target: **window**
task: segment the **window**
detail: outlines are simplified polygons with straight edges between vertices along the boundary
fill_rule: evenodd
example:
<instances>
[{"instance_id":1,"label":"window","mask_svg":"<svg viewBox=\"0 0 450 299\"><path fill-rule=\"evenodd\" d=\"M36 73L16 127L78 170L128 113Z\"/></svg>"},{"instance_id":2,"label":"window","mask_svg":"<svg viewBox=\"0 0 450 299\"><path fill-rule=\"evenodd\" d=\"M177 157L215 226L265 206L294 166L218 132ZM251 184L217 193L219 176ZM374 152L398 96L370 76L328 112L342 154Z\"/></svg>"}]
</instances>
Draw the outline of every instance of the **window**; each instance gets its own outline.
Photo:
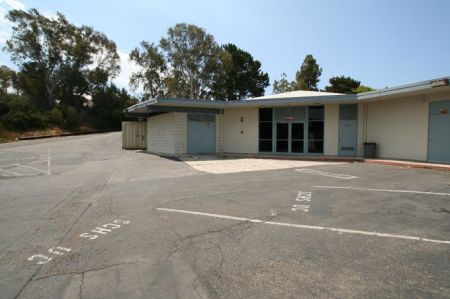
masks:
<instances>
[{"instance_id":1,"label":"window","mask_svg":"<svg viewBox=\"0 0 450 299\"><path fill-rule=\"evenodd\" d=\"M324 106L312 106L314 107L309 107L308 112L308 153L323 153L324 133Z\"/></svg>"},{"instance_id":2,"label":"window","mask_svg":"<svg viewBox=\"0 0 450 299\"><path fill-rule=\"evenodd\" d=\"M304 124L302 123L292 123L291 126L291 152L294 153L303 153L304 151Z\"/></svg>"},{"instance_id":3,"label":"window","mask_svg":"<svg viewBox=\"0 0 450 299\"><path fill-rule=\"evenodd\" d=\"M277 134L276 151L279 152L288 152L289 130L289 124L287 123L277 123Z\"/></svg>"},{"instance_id":4,"label":"window","mask_svg":"<svg viewBox=\"0 0 450 299\"><path fill-rule=\"evenodd\" d=\"M272 147L273 125L273 113L272 108L260 108L259 111L259 152L272 152Z\"/></svg>"}]
</instances>

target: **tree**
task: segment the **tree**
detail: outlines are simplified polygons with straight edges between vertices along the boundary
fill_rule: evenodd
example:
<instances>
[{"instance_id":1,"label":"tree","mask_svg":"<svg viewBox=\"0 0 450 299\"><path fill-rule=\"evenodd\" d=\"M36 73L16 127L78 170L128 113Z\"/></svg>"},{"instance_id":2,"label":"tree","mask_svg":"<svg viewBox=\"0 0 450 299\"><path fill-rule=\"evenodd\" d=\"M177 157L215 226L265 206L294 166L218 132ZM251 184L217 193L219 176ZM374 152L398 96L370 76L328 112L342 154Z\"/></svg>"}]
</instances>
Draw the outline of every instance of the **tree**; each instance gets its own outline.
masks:
<instances>
[{"instance_id":1,"label":"tree","mask_svg":"<svg viewBox=\"0 0 450 299\"><path fill-rule=\"evenodd\" d=\"M161 38L158 45L144 41L130 53L129 59L139 66L139 70L133 73L130 79L130 85L135 89L142 88L144 98L165 97L172 97L196 99L240 99L250 96L261 95L268 84L268 75L260 71L261 64L248 53L232 45L219 47L211 34L206 33L203 29L193 25L182 23L168 29L167 37Z\"/></svg>"},{"instance_id":2,"label":"tree","mask_svg":"<svg viewBox=\"0 0 450 299\"><path fill-rule=\"evenodd\" d=\"M362 93L366 92L375 91L375 89L371 87L364 85L360 85L355 91L355 93Z\"/></svg>"},{"instance_id":3,"label":"tree","mask_svg":"<svg viewBox=\"0 0 450 299\"><path fill-rule=\"evenodd\" d=\"M27 12L19 10L13 10L8 13L7 18L12 24L13 34L6 44L5 48L11 55L12 60L18 65L21 71L25 70L28 75L38 74L45 88L45 97L47 101L47 108L53 107L55 103L57 90L69 78L76 72L85 79L91 73L101 74L105 78L116 76L120 69L118 56L115 43L111 41L103 34L87 26L78 27L72 24L59 12L55 18L48 18L40 14L36 9L32 9ZM69 93L80 95L83 91L77 86L71 86Z\"/></svg>"},{"instance_id":4,"label":"tree","mask_svg":"<svg viewBox=\"0 0 450 299\"><path fill-rule=\"evenodd\" d=\"M357 88L359 87L361 82L353 79L350 77L342 76L338 76L340 77L333 77L329 79L330 86L325 86L325 91L339 93L352 94L356 93Z\"/></svg>"},{"instance_id":5,"label":"tree","mask_svg":"<svg viewBox=\"0 0 450 299\"><path fill-rule=\"evenodd\" d=\"M320 68L313 56L309 54L305 58L303 63L300 69L296 74L296 89L298 90L317 91L318 89L317 85L322 72L322 68Z\"/></svg>"},{"instance_id":6,"label":"tree","mask_svg":"<svg viewBox=\"0 0 450 299\"><path fill-rule=\"evenodd\" d=\"M166 84L167 70L168 70L166 61L159 49L159 48L152 43L150 43L143 41L140 43L141 48L136 48L132 50L129 56L130 60L137 64L139 67L138 71L131 74L130 81L130 85L132 89L136 90L140 87L142 87L144 94L144 99L163 97L167 92Z\"/></svg>"},{"instance_id":7,"label":"tree","mask_svg":"<svg viewBox=\"0 0 450 299\"><path fill-rule=\"evenodd\" d=\"M95 118L95 122L94 125L98 128L109 128L107 129L116 128L120 128L121 122L124 118L123 110L128 107L136 103L136 101L130 97L126 90L117 88L114 84L102 86L95 89L92 94L93 107L92 108L92 114Z\"/></svg>"},{"instance_id":8,"label":"tree","mask_svg":"<svg viewBox=\"0 0 450 299\"><path fill-rule=\"evenodd\" d=\"M220 60L225 62L225 71L224 78L217 78L214 83L212 93L214 98L218 99L233 100L241 100L250 97L256 97L264 95L265 88L269 85L269 76L261 70L261 63L257 60L255 60L251 54L239 48L233 44L227 44L221 47L229 54L229 56L225 53L223 58Z\"/></svg>"},{"instance_id":9,"label":"tree","mask_svg":"<svg viewBox=\"0 0 450 299\"><path fill-rule=\"evenodd\" d=\"M170 67L170 76L166 82L168 89L168 96L195 99L207 99L211 97L211 89L213 81L221 67L222 62L218 59L220 50L212 35L205 32L203 29L191 24L180 23L168 29L168 36L161 39L159 45Z\"/></svg>"},{"instance_id":10,"label":"tree","mask_svg":"<svg viewBox=\"0 0 450 299\"><path fill-rule=\"evenodd\" d=\"M1 65L0 68L0 88L5 94L8 92L8 88L12 87L15 81L16 76L16 72L5 65Z\"/></svg>"},{"instance_id":11,"label":"tree","mask_svg":"<svg viewBox=\"0 0 450 299\"><path fill-rule=\"evenodd\" d=\"M135 48L130 54L129 59L139 66L139 70L131 75L130 84L133 89L143 88L144 94L144 98L165 97L175 97L197 99L207 99L211 98L211 92L214 79L221 76L218 72L222 70L223 64L221 60L220 52L221 52L212 35L206 33L203 29L196 26L180 23L168 29L167 37L161 39L158 45L142 41L139 48Z\"/></svg>"},{"instance_id":12,"label":"tree","mask_svg":"<svg viewBox=\"0 0 450 299\"><path fill-rule=\"evenodd\" d=\"M280 81L274 80L273 87L273 94L283 93L286 92L294 91L296 86L296 82L294 81L290 82L286 79L287 77L288 76L284 73L282 73Z\"/></svg>"}]
</instances>

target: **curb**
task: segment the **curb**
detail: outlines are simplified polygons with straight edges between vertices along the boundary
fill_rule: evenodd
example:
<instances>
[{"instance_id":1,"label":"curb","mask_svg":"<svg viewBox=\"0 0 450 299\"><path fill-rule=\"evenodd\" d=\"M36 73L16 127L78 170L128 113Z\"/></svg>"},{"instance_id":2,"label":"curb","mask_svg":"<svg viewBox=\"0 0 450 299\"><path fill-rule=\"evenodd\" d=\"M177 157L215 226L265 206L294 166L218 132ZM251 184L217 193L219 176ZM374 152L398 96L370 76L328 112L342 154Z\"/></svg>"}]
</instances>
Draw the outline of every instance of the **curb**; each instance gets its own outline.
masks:
<instances>
[{"instance_id":1,"label":"curb","mask_svg":"<svg viewBox=\"0 0 450 299\"><path fill-rule=\"evenodd\" d=\"M101 133L117 132L121 131L118 129L116 130L101 130L82 132L66 133L55 135L49 135L29 136L24 136L18 137L18 140L26 140L43 139L48 138L63 137L70 136L85 135Z\"/></svg>"},{"instance_id":2,"label":"curb","mask_svg":"<svg viewBox=\"0 0 450 299\"><path fill-rule=\"evenodd\" d=\"M446 171L450 171L450 165L448 166L437 165L423 164L412 163L404 162L387 161L383 161L365 160L364 163L373 164L377 164L391 166L396 166L412 168L426 169L437 170Z\"/></svg>"}]
</instances>

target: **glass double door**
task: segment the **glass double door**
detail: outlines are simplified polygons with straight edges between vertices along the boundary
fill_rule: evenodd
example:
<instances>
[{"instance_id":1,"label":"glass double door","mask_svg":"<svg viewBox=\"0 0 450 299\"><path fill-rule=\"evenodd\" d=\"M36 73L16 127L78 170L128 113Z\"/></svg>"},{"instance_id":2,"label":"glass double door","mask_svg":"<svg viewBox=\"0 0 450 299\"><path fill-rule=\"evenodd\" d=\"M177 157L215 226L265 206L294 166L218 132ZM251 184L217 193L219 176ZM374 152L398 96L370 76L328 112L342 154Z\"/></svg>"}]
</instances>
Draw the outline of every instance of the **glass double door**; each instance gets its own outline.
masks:
<instances>
[{"instance_id":1,"label":"glass double door","mask_svg":"<svg viewBox=\"0 0 450 299\"><path fill-rule=\"evenodd\" d=\"M283 153L304 153L304 123L298 123L276 122L276 152Z\"/></svg>"}]
</instances>

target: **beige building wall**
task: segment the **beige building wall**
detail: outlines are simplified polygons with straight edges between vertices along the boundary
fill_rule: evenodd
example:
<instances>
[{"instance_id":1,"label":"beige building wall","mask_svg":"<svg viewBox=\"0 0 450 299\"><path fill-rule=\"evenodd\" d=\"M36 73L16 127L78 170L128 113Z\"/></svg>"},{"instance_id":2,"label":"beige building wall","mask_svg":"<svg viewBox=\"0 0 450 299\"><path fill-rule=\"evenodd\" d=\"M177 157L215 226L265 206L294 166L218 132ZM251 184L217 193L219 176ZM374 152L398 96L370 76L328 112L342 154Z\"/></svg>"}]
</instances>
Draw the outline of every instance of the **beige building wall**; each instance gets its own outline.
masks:
<instances>
[{"instance_id":1,"label":"beige building wall","mask_svg":"<svg viewBox=\"0 0 450 299\"><path fill-rule=\"evenodd\" d=\"M357 156L361 156L361 158L364 154L364 148L365 130L364 132L365 124L365 104L361 103L358 104L357 127Z\"/></svg>"},{"instance_id":2,"label":"beige building wall","mask_svg":"<svg viewBox=\"0 0 450 299\"><path fill-rule=\"evenodd\" d=\"M245 108L225 109L223 116L223 151L229 153L258 153L258 108L254 107L252 108ZM242 116L242 122L240 121Z\"/></svg>"},{"instance_id":3,"label":"beige building wall","mask_svg":"<svg viewBox=\"0 0 450 299\"><path fill-rule=\"evenodd\" d=\"M366 142L377 142L377 153L378 157L383 158L406 159L427 161L428 138L429 103L433 101L445 100L450 98L450 93L446 94L438 94L426 97L422 96L406 97L388 100L366 103Z\"/></svg>"},{"instance_id":4,"label":"beige building wall","mask_svg":"<svg viewBox=\"0 0 450 299\"><path fill-rule=\"evenodd\" d=\"M179 154L186 153L187 149L187 113L166 113L147 118L147 151L152 153L175 154Z\"/></svg>"},{"instance_id":5,"label":"beige building wall","mask_svg":"<svg viewBox=\"0 0 450 299\"><path fill-rule=\"evenodd\" d=\"M339 104L328 104L324 106L324 155L331 156L337 156L338 154L339 127Z\"/></svg>"}]
</instances>

